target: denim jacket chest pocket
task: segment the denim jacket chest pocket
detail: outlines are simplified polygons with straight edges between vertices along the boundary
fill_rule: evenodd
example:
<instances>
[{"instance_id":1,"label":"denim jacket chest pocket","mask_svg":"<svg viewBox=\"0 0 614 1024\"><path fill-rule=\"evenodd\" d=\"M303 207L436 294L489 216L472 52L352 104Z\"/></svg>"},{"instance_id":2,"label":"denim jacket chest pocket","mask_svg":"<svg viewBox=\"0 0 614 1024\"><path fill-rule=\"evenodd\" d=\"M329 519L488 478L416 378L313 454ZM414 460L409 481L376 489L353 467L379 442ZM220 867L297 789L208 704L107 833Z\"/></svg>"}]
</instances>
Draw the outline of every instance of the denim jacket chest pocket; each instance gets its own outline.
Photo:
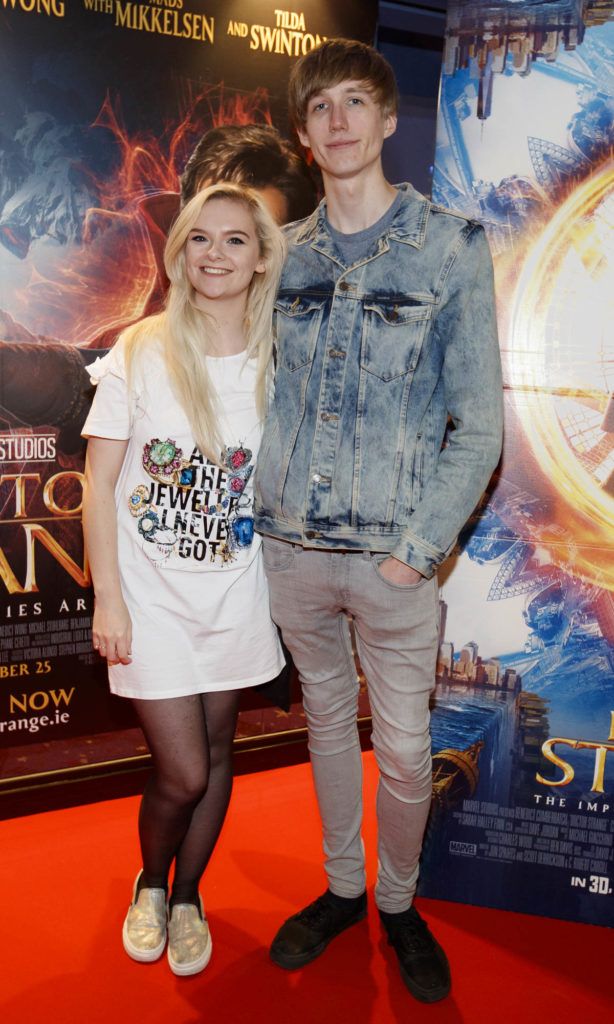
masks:
<instances>
[{"instance_id":1,"label":"denim jacket chest pocket","mask_svg":"<svg viewBox=\"0 0 614 1024\"><path fill-rule=\"evenodd\" d=\"M292 373L310 364L313 360L314 354L324 310L324 300L295 294L279 296L275 304L275 333L278 345L278 366Z\"/></svg>"},{"instance_id":2,"label":"denim jacket chest pocket","mask_svg":"<svg viewBox=\"0 0 614 1024\"><path fill-rule=\"evenodd\" d=\"M361 366L366 371L384 382L390 382L415 370L432 315L432 304L420 299L413 300L406 297L401 303L390 300L366 301L364 305L364 314L361 347Z\"/></svg>"}]
</instances>

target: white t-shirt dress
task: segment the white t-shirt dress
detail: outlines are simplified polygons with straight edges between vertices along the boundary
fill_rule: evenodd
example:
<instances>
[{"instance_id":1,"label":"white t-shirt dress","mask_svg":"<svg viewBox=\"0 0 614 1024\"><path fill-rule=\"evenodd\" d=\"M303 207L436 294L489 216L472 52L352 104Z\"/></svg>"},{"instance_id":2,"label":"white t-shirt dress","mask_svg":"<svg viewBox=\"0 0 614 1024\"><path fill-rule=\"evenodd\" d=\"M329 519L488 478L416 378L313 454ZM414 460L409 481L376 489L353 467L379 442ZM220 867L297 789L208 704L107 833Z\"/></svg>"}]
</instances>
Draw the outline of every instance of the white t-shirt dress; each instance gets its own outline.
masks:
<instances>
[{"instance_id":1,"label":"white t-shirt dress","mask_svg":"<svg viewBox=\"0 0 614 1024\"><path fill-rule=\"evenodd\" d=\"M136 699L160 699L257 685L276 677L285 664L277 632L270 618L268 590L262 562L260 536L253 531L253 472L262 433L255 402L256 360L246 360L244 354L207 360L207 368L220 408L220 432L225 444L220 466L209 463L195 445L188 420L170 389L161 350L151 344L137 359L129 395L121 342L87 368L97 389L82 435L129 441L116 489L119 570L124 597L133 622L132 664L108 666L111 692Z\"/></svg>"}]
</instances>

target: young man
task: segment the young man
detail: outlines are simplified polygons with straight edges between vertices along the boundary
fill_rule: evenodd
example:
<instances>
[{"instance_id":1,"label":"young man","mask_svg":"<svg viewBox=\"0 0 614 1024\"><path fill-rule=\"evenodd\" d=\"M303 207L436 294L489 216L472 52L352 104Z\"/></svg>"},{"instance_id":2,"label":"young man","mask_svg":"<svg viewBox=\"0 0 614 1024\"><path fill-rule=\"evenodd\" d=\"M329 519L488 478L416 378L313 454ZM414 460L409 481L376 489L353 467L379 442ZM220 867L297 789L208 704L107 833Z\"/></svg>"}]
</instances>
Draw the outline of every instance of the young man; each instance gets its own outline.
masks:
<instances>
[{"instance_id":1,"label":"young man","mask_svg":"<svg viewBox=\"0 0 614 1024\"><path fill-rule=\"evenodd\" d=\"M272 960L283 968L301 967L319 955L334 936L366 915L365 872L361 834L361 762L356 717L358 687L347 618L353 618L360 660L367 678L373 719L372 741L380 773L377 801L379 867L374 899L406 985L416 998L429 1003L444 997L451 986L446 956L413 905L421 846L431 798L431 765L428 704L434 683L439 624L436 571L480 497L499 458L502 427L501 382L490 255L481 226L436 207L406 184L395 188L384 177L381 162L382 141L395 131L397 95L392 69L374 49L353 41L331 40L297 61L290 80L290 110L302 144L309 147L322 173L326 199L309 218L288 228L289 251L276 308L277 358L275 392L257 470L257 526L265 535L264 553L273 611L301 676L313 771L323 826L328 892L283 924L271 947Z\"/></svg>"}]
</instances>

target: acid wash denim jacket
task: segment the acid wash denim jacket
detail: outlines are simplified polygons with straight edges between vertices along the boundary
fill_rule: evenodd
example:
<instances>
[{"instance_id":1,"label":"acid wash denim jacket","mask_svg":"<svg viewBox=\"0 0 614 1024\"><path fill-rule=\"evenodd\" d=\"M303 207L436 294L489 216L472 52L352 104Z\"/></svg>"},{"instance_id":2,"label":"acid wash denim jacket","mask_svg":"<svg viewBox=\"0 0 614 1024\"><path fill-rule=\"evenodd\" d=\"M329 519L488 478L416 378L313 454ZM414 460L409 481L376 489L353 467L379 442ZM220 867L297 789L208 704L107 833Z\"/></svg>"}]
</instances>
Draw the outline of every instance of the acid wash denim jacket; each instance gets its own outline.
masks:
<instances>
[{"instance_id":1,"label":"acid wash denim jacket","mask_svg":"<svg viewBox=\"0 0 614 1024\"><path fill-rule=\"evenodd\" d=\"M324 203L308 218L287 228L288 254L275 307L276 381L256 470L255 526L263 533L310 548L388 552L429 578L452 549L458 534L480 499L500 456L502 432L502 383L495 315L492 262L482 226L434 205L408 185L401 185L404 198L390 226L364 257L346 269L327 228Z\"/></svg>"}]
</instances>

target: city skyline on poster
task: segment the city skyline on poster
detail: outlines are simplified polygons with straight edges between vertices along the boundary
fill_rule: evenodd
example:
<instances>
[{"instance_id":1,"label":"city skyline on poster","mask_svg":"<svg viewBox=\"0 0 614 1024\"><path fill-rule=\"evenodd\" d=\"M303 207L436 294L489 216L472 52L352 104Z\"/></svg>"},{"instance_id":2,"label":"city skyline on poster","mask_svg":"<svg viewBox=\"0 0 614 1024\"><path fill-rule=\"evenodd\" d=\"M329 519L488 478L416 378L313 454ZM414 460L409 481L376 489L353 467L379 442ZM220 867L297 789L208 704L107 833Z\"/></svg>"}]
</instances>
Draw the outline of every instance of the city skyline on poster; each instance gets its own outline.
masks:
<instances>
[{"instance_id":1,"label":"city skyline on poster","mask_svg":"<svg viewBox=\"0 0 614 1024\"><path fill-rule=\"evenodd\" d=\"M455 713L459 724L480 709L484 720L474 729L457 726L473 752L464 765L466 787L433 842L423 885L425 893L493 905L607 923L612 886L602 881L598 900L573 879L611 879L614 776L614 547L614 438L612 304L614 292L614 30L612 4L566 0L538 3L474 3L452 0L448 7L432 199L484 223L494 259L506 410L504 455L488 495L461 537L458 550L441 576L442 626L433 732ZM486 862L481 873L473 857Z\"/></svg>"},{"instance_id":2,"label":"city skyline on poster","mask_svg":"<svg viewBox=\"0 0 614 1024\"><path fill-rule=\"evenodd\" d=\"M465 550L481 613L477 620L454 595L455 573L451 573L444 590L449 594L448 626L457 643L475 640L487 657L521 651L528 654L569 644L574 628L587 640L592 627L611 644L614 639L606 595L614 590L614 559L610 537L614 519L614 431L611 322L612 238L611 151L614 97L606 91L613 72L614 24L570 30L565 20L572 4L530 5L531 18L538 19L540 9L559 13L564 25L541 35L535 23L508 37L502 27L499 49L494 49L495 26L488 20L487 54L480 49L450 76L444 72L434 182L434 199L480 219L486 228L494 255L507 411L506 444L499 484ZM527 4L508 5L452 4L444 57L444 69L460 62L457 25L470 27L477 14L493 19L512 8L518 22ZM518 542L531 546L520 552Z\"/></svg>"}]
</instances>

